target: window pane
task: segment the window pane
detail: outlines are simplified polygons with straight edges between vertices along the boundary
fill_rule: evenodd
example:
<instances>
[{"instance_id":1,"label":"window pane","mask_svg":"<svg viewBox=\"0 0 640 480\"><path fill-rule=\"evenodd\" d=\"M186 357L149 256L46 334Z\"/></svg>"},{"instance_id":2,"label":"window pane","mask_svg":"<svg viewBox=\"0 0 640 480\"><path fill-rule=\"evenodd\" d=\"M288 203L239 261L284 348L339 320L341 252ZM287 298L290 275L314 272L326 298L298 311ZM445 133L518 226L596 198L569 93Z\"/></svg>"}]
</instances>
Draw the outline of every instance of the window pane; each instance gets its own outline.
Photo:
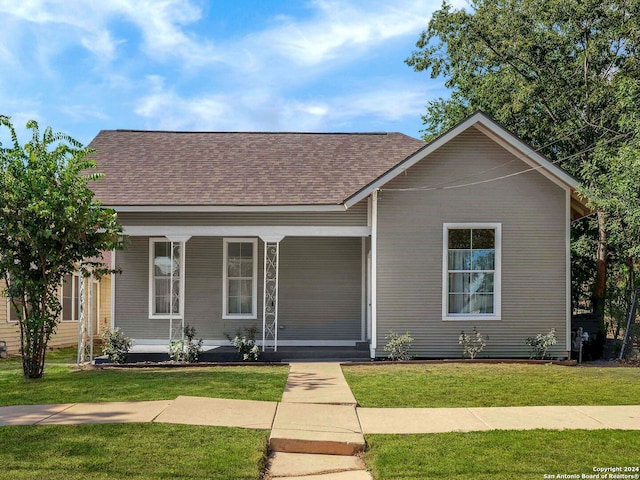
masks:
<instances>
[{"instance_id":1,"label":"window pane","mask_svg":"<svg viewBox=\"0 0 640 480\"><path fill-rule=\"evenodd\" d=\"M241 276L241 262L238 258L234 257L229 257L228 260L228 267L227 273L229 277L237 277Z\"/></svg>"},{"instance_id":2,"label":"window pane","mask_svg":"<svg viewBox=\"0 0 640 480\"><path fill-rule=\"evenodd\" d=\"M165 242L159 241L161 242L155 242L154 245L154 257L170 257L170 244L169 242Z\"/></svg>"},{"instance_id":3,"label":"window pane","mask_svg":"<svg viewBox=\"0 0 640 480\"><path fill-rule=\"evenodd\" d=\"M170 282L168 278L155 278L155 304L156 306L155 313L162 314L169 314L169 296Z\"/></svg>"},{"instance_id":4,"label":"window pane","mask_svg":"<svg viewBox=\"0 0 640 480\"><path fill-rule=\"evenodd\" d=\"M12 321L17 321L19 320L17 312L13 301L9 300L9 316L8 320L14 322ZM21 302L16 301L16 304L18 304L18 308L22 309L21 304Z\"/></svg>"},{"instance_id":5,"label":"window pane","mask_svg":"<svg viewBox=\"0 0 640 480\"><path fill-rule=\"evenodd\" d=\"M480 314L488 314L493 313L493 294L474 294L470 296L469 313Z\"/></svg>"},{"instance_id":6,"label":"window pane","mask_svg":"<svg viewBox=\"0 0 640 480\"><path fill-rule=\"evenodd\" d=\"M471 266L472 250L449 250L449 270L470 270Z\"/></svg>"},{"instance_id":7,"label":"window pane","mask_svg":"<svg viewBox=\"0 0 640 480\"><path fill-rule=\"evenodd\" d=\"M495 248L495 229L474 229L472 232L472 249L491 249Z\"/></svg>"},{"instance_id":8,"label":"window pane","mask_svg":"<svg viewBox=\"0 0 640 480\"><path fill-rule=\"evenodd\" d=\"M243 258L241 261L240 268L240 276L245 277L252 277L253 275L253 260L251 259L247 259Z\"/></svg>"},{"instance_id":9,"label":"window pane","mask_svg":"<svg viewBox=\"0 0 640 480\"><path fill-rule=\"evenodd\" d=\"M239 296L241 292L240 291L240 280L236 280L230 279L228 282L228 295L231 296Z\"/></svg>"},{"instance_id":10,"label":"window pane","mask_svg":"<svg viewBox=\"0 0 640 480\"><path fill-rule=\"evenodd\" d=\"M471 274L467 273L449 273L449 293L462 293L469 292L469 288L471 279Z\"/></svg>"},{"instance_id":11,"label":"window pane","mask_svg":"<svg viewBox=\"0 0 640 480\"><path fill-rule=\"evenodd\" d=\"M493 279L494 275L491 273L475 273L471 275L471 284L470 293L493 293Z\"/></svg>"},{"instance_id":12,"label":"window pane","mask_svg":"<svg viewBox=\"0 0 640 480\"><path fill-rule=\"evenodd\" d=\"M448 312L453 314L469 313L467 308L469 301L469 295L465 294L449 294L449 307Z\"/></svg>"},{"instance_id":13,"label":"window pane","mask_svg":"<svg viewBox=\"0 0 640 480\"><path fill-rule=\"evenodd\" d=\"M241 252L241 244L239 243L229 243L227 244L228 252L228 257L239 257Z\"/></svg>"},{"instance_id":14,"label":"window pane","mask_svg":"<svg viewBox=\"0 0 640 480\"><path fill-rule=\"evenodd\" d=\"M252 301L251 297L247 297L243 296L242 298L241 296L241 304L240 309L241 307L241 313L246 314L248 314L252 313Z\"/></svg>"},{"instance_id":15,"label":"window pane","mask_svg":"<svg viewBox=\"0 0 640 480\"><path fill-rule=\"evenodd\" d=\"M473 270L494 270L495 266L495 250L491 249L485 249L481 250L473 250L472 253L473 258L472 267Z\"/></svg>"},{"instance_id":16,"label":"window pane","mask_svg":"<svg viewBox=\"0 0 640 480\"><path fill-rule=\"evenodd\" d=\"M228 299L228 313L231 314L236 314L241 313L240 310L240 297L236 296L229 296Z\"/></svg>"},{"instance_id":17,"label":"window pane","mask_svg":"<svg viewBox=\"0 0 640 480\"><path fill-rule=\"evenodd\" d=\"M251 259L253 256L253 243L242 243L241 246L241 255L243 258L247 258Z\"/></svg>"},{"instance_id":18,"label":"window pane","mask_svg":"<svg viewBox=\"0 0 640 480\"><path fill-rule=\"evenodd\" d=\"M448 249L471 249L471 229L450 229L448 232Z\"/></svg>"},{"instance_id":19,"label":"window pane","mask_svg":"<svg viewBox=\"0 0 640 480\"><path fill-rule=\"evenodd\" d=\"M253 281L251 280L241 280L241 294L242 296L246 296L250 298L252 297L252 287Z\"/></svg>"}]
</instances>

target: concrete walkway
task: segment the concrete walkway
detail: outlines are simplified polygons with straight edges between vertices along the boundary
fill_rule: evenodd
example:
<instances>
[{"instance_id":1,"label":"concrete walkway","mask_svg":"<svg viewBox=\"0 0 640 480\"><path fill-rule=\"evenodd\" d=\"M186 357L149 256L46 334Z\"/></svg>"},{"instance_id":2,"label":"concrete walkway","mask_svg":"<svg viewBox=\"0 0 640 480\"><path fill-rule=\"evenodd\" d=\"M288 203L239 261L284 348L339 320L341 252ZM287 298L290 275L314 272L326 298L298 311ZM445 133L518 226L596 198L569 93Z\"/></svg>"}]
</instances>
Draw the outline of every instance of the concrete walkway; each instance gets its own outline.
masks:
<instances>
[{"instance_id":1,"label":"concrete walkway","mask_svg":"<svg viewBox=\"0 0 640 480\"><path fill-rule=\"evenodd\" d=\"M355 455L365 449L364 434L403 434L484 431L497 429L506 430L549 429L611 429L640 430L640 405L626 406L576 406L461 408L358 408L354 397L345 380L339 363L292 363L281 403L180 396L174 400L102 403L83 403L0 407L0 426L13 425L153 422L224 426L271 430L270 443L272 453L268 468L270 478L285 480L300 478L310 480L371 479L360 458Z\"/></svg>"}]
</instances>

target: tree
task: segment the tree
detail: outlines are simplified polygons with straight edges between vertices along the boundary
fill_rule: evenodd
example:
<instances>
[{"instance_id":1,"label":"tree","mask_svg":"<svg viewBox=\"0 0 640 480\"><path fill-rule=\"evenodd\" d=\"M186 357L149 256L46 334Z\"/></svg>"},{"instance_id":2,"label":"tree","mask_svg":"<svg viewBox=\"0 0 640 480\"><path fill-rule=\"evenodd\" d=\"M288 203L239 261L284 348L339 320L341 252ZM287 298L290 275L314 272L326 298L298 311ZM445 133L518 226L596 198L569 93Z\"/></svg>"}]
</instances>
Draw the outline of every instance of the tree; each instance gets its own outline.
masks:
<instances>
[{"instance_id":1,"label":"tree","mask_svg":"<svg viewBox=\"0 0 640 480\"><path fill-rule=\"evenodd\" d=\"M85 277L91 269L97 276L110 270L100 260L101 252L118 247L121 230L113 210L105 208L93 198L93 192L87 187L90 181L98 180L101 176L95 173L86 173L96 166L88 157L92 152L67 135L53 132L48 126L41 136L37 122L29 121L26 127L32 131L32 139L21 147L9 117L0 116L0 124L9 131L11 142L9 147L0 146L0 271L6 282L6 293L18 313L21 338L21 351L24 375L28 378L39 378L43 376L47 343L59 322L61 311L59 290L63 277L79 269Z\"/></svg>"},{"instance_id":2,"label":"tree","mask_svg":"<svg viewBox=\"0 0 640 480\"><path fill-rule=\"evenodd\" d=\"M425 140L433 138L479 108L581 180L590 193L597 193L604 175L617 184L621 177L612 178L611 155L594 155L594 150L616 152L638 134L634 129L621 129L619 119L628 116L637 109L637 102L627 102L621 92L629 94L638 89L627 87L629 83L637 85L640 80L640 65L637 55L640 44L640 2L616 0L471 0L468 9L455 10L445 3L433 16L407 63L417 71L430 71L432 78L443 76L451 93L450 98L428 102L425 119ZM596 203L597 217L593 226L597 232L596 275L592 292L592 309L602 316L605 306L609 211L604 203Z\"/></svg>"}]
</instances>

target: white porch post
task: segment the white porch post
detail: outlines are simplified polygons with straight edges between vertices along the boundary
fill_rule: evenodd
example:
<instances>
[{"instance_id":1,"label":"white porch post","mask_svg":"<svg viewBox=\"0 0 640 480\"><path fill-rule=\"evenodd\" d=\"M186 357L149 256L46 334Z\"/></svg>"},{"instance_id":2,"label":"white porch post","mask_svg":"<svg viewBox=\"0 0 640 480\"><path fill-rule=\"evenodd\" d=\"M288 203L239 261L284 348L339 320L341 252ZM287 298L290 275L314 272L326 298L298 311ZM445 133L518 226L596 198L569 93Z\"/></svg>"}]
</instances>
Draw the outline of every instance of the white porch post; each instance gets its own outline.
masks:
<instances>
[{"instance_id":1,"label":"white porch post","mask_svg":"<svg viewBox=\"0 0 640 480\"><path fill-rule=\"evenodd\" d=\"M278 322L278 284L279 262L279 244L283 237L276 236L272 237L261 237L264 243L264 270L263 293L263 314L262 337L262 350L265 351L267 342L273 342L273 350L277 352Z\"/></svg>"},{"instance_id":2,"label":"white porch post","mask_svg":"<svg viewBox=\"0 0 640 480\"><path fill-rule=\"evenodd\" d=\"M86 362L86 335L87 331L86 324L85 306L84 295L84 278L80 276L78 279L78 287L79 291L78 294L79 298L78 307L78 342L77 363L82 364ZM73 293L73 274L71 278L72 288ZM78 271L82 271L82 262ZM72 302L73 300L73 294L72 296Z\"/></svg>"},{"instance_id":3,"label":"white porch post","mask_svg":"<svg viewBox=\"0 0 640 480\"><path fill-rule=\"evenodd\" d=\"M371 334L370 357L375 359L377 344L377 235L378 221L377 217L378 209L378 188L372 192L371 215L371 277L370 281L371 289Z\"/></svg>"},{"instance_id":4,"label":"white porch post","mask_svg":"<svg viewBox=\"0 0 640 480\"><path fill-rule=\"evenodd\" d=\"M192 237L184 235L165 236L170 243L170 276L169 331L169 342L176 340L184 340L184 320L185 316L184 307L184 287L182 284L185 280L183 275L185 259L185 244ZM181 314L178 333L178 328L174 326L174 314L173 310L174 300L174 276L175 246L177 243L180 248L179 265L179 277L181 281L178 293L178 301L179 305L178 309Z\"/></svg>"},{"instance_id":5,"label":"white porch post","mask_svg":"<svg viewBox=\"0 0 640 480\"><path fill-rule=\"evenodd\" d=\"M78 297L78 303L76 306L78 310L77 316L78 326L78 342L77 363L82 364L93 360L93 323L94 321L92 308L94 295L93 276L92 269L90 269L90 275L86 278L82 275L77 275L78 292L74 292L73 287L73 281L75 274L71 276L72 296L72 302L75 293ZM85 298L85 280L89 283L89 290ZM83 271L80 264L79 272Z\"/></svg>"}]
</instances>

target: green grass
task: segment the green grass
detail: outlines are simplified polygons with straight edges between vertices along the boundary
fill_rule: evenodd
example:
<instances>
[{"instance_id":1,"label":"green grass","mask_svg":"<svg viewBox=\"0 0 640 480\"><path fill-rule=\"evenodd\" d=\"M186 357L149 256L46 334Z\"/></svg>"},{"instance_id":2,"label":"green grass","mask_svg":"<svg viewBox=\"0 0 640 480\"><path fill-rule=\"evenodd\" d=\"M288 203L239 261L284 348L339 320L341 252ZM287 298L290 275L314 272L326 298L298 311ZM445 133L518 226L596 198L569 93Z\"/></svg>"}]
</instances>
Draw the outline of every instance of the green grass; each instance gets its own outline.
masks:
<instances>
[{"instance_id":1,"label":"green grass","mask_svg":"<svg viewBox=\"0 0 640 480\"><path fill-rule=\"evenodd\" d=\"M473 407L559 405L613 405L638 404L640 400L640 369L619 367L571 367L550 365L496 364L436 364L404 365L343 366L344 373L357 401L364 407Z\"/></svg>"},{"instance_id":2,"label":"green grass","mask_svg":"<svg viewBox=\"0 0 640 480\"><path fill-rule=\"evenodd\" d=\"M640 435L634 431L599 430L591 431L580 430L564 431L535 430L531 431L500 431L419 435L366 435L368 446L364 461L376 480L423 479L472 479L476 480L495 479L542 480L544 475L573 474L594 474L593 467L640 467Z\"/></svg>"},{"instance_id":3,"label":"green grass","mask_svg":"<svg viewBox=\"0 0 640 480\"><path fill-rule=\"evenodd\" d=\"M28 380L23 378L20 358L0 359L0 406L30 404L123 401L173 399L180 395L272 401L280 401L288 373L287 367L261 366L122 369L79 369L73 363L76 357L74 349L47 352L44 379Z\"/></svg>"},{"instance_id":4,"label":"green grass","mask_svg":"<svg viewBox=\"0 0 640 480\"><path fill-rule=\"evenodd\" d=\"M21 479L63 479L67 480L118 479L259 479L264 464L267 446L268 432L264 431L216 427L152 424L96 424L98 425L58 426L2 427L2 447L0 451L0 478Z\"/></svg>"}]
</instances>

